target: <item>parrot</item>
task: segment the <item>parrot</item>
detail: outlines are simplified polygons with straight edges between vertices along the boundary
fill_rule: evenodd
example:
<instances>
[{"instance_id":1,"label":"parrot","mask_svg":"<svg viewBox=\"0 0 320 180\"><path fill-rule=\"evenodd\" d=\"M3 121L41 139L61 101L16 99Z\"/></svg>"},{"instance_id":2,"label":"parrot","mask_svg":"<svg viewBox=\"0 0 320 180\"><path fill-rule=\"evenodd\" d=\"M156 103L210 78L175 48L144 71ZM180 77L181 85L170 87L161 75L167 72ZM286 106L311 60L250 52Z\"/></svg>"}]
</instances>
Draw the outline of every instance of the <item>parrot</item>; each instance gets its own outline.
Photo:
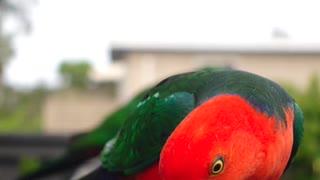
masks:
<instances>
[{"instance_id":1,"label":"parrot","mask_svg":"<svg viewBox=\"0 0 320 180\"><path fill-rule=\"evenodd\" d=\"M162 179L167 180L183 179L188 180L227 180L231 179L246 180L250 179L271 180L280 179L283 173L288 169L297 153L303 138L303 112L293 98L277 83L262 76L241 70L209 70L203 70L183 73L174 75L163 80L148 91L144 98L140 101L129 115L113 140L106 143L105 147L101 153L101 166L80 179L85 180L95 179L154 180Z\"/></svg>"},{"instance_id":2,"label":"parrot","mask_svg":"<svg viewBox=\"0 0 320 180\"><path fill-rule=\"evenodd\" d=\"M143 90L134 97L126 104L121 107L106 117L102 123L92 130L88 132L84 133L79 133L72 135L67 149L64 154L54 159L41 163L39 167L34 170L27 172L16 179L23 180L27 180L43 178L53 174L68 171L66 170L72 171L81 164L90 159L99 156L99 155L105 144L105 142L109 140L115 136L127 116L136 106L144 96L147 90Z\"/></svg>"}]
</instances>

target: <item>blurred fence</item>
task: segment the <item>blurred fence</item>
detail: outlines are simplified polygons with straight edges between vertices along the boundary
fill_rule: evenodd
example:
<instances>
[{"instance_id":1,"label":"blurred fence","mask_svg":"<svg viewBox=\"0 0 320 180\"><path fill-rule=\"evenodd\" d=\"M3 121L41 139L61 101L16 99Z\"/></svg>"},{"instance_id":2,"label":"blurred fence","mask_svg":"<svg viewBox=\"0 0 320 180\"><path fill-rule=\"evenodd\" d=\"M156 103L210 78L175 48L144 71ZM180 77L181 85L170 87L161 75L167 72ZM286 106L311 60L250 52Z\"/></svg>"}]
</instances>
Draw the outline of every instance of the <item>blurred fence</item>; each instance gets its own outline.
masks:
<instances>
[{"instance_id":1,"label":"blurred fence","mask_svg":"<svg viewBox=\"0 0 320 180\"><path fill-rule=\"evenodd\" d=\"M20 165L20 160L27 157L32 158L44 160L50 159L57 156L61 155L64 151L66 147L69 140L69 136L44 135L0 135L0 169L1 179L5 177L5 179L15 179L21 170Z\"/></svg>"}]
</instances>

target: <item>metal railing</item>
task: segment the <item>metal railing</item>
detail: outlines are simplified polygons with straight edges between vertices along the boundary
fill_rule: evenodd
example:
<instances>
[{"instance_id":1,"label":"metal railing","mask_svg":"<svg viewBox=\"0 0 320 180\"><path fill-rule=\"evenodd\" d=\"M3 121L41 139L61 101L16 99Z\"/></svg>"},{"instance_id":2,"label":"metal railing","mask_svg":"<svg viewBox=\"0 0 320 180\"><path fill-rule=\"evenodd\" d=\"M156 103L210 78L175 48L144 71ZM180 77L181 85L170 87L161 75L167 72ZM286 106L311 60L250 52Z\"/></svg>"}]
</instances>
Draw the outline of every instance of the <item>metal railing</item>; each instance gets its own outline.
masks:
<instances>
[{"instance_id":1,"label":"metal railing","mask_svg":"<svg viewBox=\"0 0 320 180\"><path fill-rule=\"evenodd\" d=\"M69 136L51 135L37 135L15 134L0 135L0 179L13 179L17 177L21 170L19 166L21 158L33 158L43 160L47 160L58 156L62 154L67 146L69 140Z\"/></svg>"}]
</instances>

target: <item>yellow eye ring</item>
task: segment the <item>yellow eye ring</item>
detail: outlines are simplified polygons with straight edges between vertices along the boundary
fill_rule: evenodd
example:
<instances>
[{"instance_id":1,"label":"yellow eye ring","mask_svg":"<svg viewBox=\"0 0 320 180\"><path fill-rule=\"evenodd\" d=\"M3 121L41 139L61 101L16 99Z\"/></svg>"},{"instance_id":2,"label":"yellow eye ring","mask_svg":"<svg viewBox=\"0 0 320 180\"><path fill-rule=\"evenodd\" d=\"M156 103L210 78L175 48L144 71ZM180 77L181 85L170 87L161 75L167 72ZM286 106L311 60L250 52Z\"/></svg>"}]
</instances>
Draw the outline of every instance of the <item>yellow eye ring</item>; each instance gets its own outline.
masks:
<instances>
[{"instance_id":1,"label":"yellow eye ring","mask_svg":"<svg viewBox=\"0 0 320 180\"><path fill-rule=\"evenodd\" d=\"M218 158L212 163L211 168L211 172L210 170L211 175L217 175L221 173L224 167L224 162L222 158Z\"/></svg>"}]
</instances>

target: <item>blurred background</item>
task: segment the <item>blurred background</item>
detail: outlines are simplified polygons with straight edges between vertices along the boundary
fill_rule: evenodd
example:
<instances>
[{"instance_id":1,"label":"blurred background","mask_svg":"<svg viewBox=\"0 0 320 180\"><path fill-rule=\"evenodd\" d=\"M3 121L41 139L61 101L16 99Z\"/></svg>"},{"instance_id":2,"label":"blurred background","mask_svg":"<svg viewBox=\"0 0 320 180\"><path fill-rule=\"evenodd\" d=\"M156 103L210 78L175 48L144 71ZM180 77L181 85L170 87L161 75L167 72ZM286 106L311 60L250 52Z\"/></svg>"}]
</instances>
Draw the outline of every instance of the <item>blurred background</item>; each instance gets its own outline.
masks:
<instances>
[{"instance_id":1,"label":"blurred background","mask_svg":"<svg viewBox=\"0 0 320 180\"><path fill-rule=\"evenodd\" d=\"M305 118L305 134L303 142L292 167L286 173L284 179L320 179L320 92L319 87L320 65L320 26L318 22L320 2L314 1L236 1L156 1L138 0L132 1L58 0L54 1L44 0L0 0L0 173L10 177L38 166L41 161L57 157L63 153L72 135L89 131L100 124L109 114L130 100L133 96L170 75L206 67L229 67L243 70L258 74L276 81L288 90L302 108Z\"/></svg>"}]
</instances>

